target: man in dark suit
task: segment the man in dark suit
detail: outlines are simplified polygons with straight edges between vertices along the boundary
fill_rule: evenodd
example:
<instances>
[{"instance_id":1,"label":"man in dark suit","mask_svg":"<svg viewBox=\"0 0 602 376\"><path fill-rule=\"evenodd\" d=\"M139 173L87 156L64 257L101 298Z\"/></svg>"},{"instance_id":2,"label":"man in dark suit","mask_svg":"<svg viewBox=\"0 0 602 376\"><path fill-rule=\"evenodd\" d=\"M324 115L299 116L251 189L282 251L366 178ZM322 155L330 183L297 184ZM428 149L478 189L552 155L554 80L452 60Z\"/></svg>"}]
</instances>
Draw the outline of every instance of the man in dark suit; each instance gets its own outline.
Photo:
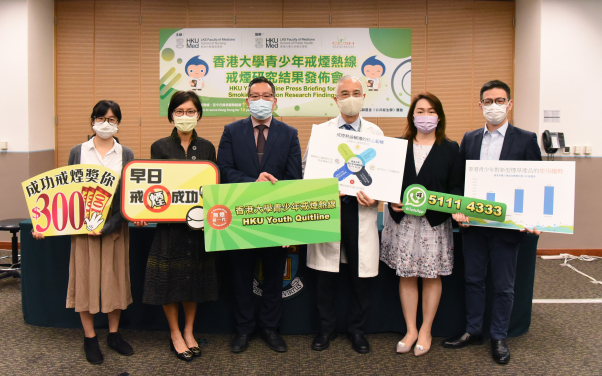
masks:
<instances>
[{"instance_id":1,"label":"man in dark suit","mask_svg":"<svg viewBox=\"0 0 602 376\"><path fill-rule=\"evenodd\" d=\"M485 306L485 279L489 262L491 260L491 271L494 288L494 295L490 333L493 359L500 364L509 363L510 355L506 341L514 297L514 285L519 244L523 234L515 230L481 227L470 227L464 223L469 221L463 214L453 214L454 219L458 221L461 227L465 268L465 291L467 323L465 334L443 341L443 347L460 348L470 344L481 344L483 340L482 331ZM514 127L508 123L507 117L513 105L509 86L497 79L486 83L480 90L480 106L487 121L485 127L468 132L464 135L460 149L460 156L465 164L465 160L518 160L541 161L541 154L536 134ZM525 231L538 235L542 233L535 229Z\"/></svg>"},{"instance_id":2,"label":"man in dark suit","mask_svg":"<svg viewBox=\"0 0 602 376\"><path fill-rule=\"evenodd\" d=\"M220 169L222 183L266 182L271 181L274 185L279 180L289 180L302 179L301 153L297 130L273 118L272 112L276 106L275 88L272 82L263 77L252 79L249 85L247 103L251 117L226 125L219 144L217 164ZM283 353L287 348L286 343L277 331L280 325L283 278L287 254L286 248L277 247L249 250L229 251L235 302L234 314L236 321L237 334L231 343L231 351L237 353L246 350L249 343L249 337L255 330L256 322L253 306L253 281L256 258L261 256L263 275L263 292L258 321L261 336L272 350Z\"/></svg>"}]
</instances>

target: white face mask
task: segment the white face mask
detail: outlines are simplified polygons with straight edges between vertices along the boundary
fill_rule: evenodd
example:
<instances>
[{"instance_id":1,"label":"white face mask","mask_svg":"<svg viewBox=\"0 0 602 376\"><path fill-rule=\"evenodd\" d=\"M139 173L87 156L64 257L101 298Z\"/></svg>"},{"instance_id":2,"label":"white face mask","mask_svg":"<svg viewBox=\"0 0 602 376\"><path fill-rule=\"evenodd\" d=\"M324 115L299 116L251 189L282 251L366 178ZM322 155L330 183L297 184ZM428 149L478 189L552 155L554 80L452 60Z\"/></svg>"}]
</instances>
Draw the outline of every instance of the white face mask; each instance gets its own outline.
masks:
<instances>
[{"instance_id":1,"label":"white face mask","mask_svg":"<svg viewBox=\"0 0 602 376\"><path fill-rule=\"evenodd\" d=\"M181 116L179 117L174 117L174 124L176 128L182 132L186 133L190 132L196 127L197 123L198 120L196 116Z\"/></svg>"},{"instance_id":2,"label":"white face mask","mask_svg":"<svg viewBox=\"0 0 602 376\"><path fill-rule=\"evenodd\" d=\"M495 103L490 104L492 105L482 107L484 116L488 122L494 125L498 125L506 118L507 114L507 110L508 104L503 105L499 105Z\"/></svg>"},{"instance_id":3,"label":"white face mask","mask_svg":"<svg viewBox=\"0 0 602 376\"><path fill-rule=\"evenodd\" d=\"M106 121L102 123L96 123L93 127L93 129L96 133L96 135L103 139L107 139L112 137L118 130L118 129L117 125L111 125Z\"/></svg>"},{"instance_id":4,"label":"white face mask","mask_svg":"<svg viewBox=\"0 0 602 376\"><path fill-rule=\"evenodd\" d=\"M357 97L349 96L351 97L341 100L337 100L338 107L342 113L348 116L354 116L360 113L364 100L364 96Z\"/></svg>"}]
</instances>

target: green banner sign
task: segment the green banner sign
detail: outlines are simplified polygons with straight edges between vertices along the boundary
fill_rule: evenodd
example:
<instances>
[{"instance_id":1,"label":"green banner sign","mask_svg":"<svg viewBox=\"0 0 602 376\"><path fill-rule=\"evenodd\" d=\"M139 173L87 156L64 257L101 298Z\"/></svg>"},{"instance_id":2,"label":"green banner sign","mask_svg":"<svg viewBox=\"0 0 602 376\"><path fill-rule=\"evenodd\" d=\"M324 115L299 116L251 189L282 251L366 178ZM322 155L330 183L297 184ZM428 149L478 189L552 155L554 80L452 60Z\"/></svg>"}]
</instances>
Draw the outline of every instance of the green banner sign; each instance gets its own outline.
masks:
<instances>
[{"instance_id":1,"label":"green banner sign","mask_svg":"<svg viewBox=\"0 0 602 376\"><path fill-rule=\"evenodd\" d=\"M214 251L269 247L287 245L340 241L340 214L338 190L338 180L334 178L287 181L251 183L209 185L203 187L205 241L206 251Z\"/></svg>"},{"instance_id":2,"label":"green banner sign","mask_svg":"<svg viewBox=\"0 0 602 376\"><path fill-rule=\"evenodd\" d=\"M437 192L429 191L423 186L418 184L410 185L405 191L403 198L403 209L405 213L410 215L421 216L425 214L426 210L431 210L449 213L462 213L469 217L485 219L493 221L502 222L505 220L507 206L503 203L477 199Z\"/></svg>"}]
</instances>

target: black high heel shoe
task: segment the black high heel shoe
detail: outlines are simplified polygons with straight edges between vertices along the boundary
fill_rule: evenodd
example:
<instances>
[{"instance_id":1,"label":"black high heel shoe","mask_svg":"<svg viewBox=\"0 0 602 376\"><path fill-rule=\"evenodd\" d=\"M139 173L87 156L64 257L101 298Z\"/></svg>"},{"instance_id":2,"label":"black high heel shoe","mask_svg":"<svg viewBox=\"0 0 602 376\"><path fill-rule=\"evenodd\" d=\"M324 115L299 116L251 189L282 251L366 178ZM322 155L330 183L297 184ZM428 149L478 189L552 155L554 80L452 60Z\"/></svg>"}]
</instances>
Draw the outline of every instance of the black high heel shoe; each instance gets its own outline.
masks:
<instances>
[{"instance_id":1,"label":"black high heel shoe","mask_svg":"<svg viewBox=\"0 0 602 376\"><path fill-rule=\"evenodd\" d=\"M200 357L202 355L201 350L198 346L194 346L196 347L189 348L189 349L192 353L194 357Z\"/></svg>"},{"instance_id":2,"label":"black high heel shoe","mask_svg":"<svg viewBox=\"0 0 602 376\"><path fill-rule=\"evenodd\" d=\"M192 361L194 356L192 351L188 350L181 353L178 353L173 344L173 342L170 338L170 348L175 354L176 352L177 358L187 362Z\"/></svg>"},{"instance_id":3,"label":"black high heel shoe","mask_svg":"<svg viewBox=\"0 0 602 376\"><path fill-rule=\"evenodd\" d=\"M194 357L199 357L202 355L201 350L199 346L195 346L193 347L189 347L189 349L193 354ZM200 342L199 338L198 340L197 338L197 343ZM186 345L188 346L187 342Z\"/></svg>"}]
</instances>

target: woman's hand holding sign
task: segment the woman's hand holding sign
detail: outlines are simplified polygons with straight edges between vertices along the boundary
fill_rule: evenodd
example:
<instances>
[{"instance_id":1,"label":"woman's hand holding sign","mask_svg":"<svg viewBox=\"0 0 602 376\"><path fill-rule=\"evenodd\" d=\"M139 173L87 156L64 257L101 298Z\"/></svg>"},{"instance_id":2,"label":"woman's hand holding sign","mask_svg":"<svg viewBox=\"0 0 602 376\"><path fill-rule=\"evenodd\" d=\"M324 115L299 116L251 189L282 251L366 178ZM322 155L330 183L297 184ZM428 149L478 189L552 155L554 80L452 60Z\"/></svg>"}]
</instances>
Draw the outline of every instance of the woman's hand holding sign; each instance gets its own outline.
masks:
<instances>
[{"instance_id":1,"label":"woman's hand holding sign","mask_svg":"<svg viewBox=\"0 0 602 376\"><path fill-rule=\"evenodd\" d=\"M391 208L396 212L403 212L403 203L399 202L401 203L390 203Z\"/></svg>"}]
</instances>

